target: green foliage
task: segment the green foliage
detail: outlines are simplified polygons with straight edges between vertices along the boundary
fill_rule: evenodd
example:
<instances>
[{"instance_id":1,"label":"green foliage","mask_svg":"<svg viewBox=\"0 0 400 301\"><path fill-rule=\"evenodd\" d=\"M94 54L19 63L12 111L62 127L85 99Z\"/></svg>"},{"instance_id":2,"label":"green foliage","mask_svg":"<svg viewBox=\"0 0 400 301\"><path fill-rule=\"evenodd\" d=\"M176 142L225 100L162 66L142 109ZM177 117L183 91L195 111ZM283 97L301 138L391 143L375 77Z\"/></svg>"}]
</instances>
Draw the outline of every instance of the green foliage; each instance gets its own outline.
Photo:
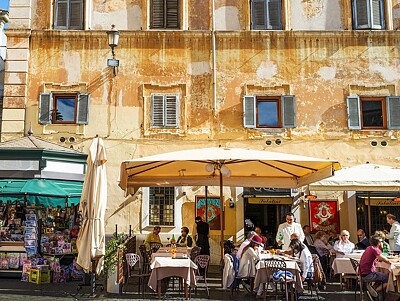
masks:
<instances>
[{"instance_id":1,"label":"green foliage","mask_svg":"<svg viewBox=\"0 0 400 301\"><path fill-rule=\"evenodd\" d=\"M118 259L118 255L117 253L118 247L124 243L128 237L128 235L124 233L120 233L116 238L115 233L112 238L108 240L105 250L104 264L102 274L108 276L114 273L115 272ZM125 246L122 247L125 248ZM123 251L125 251L124 248Z\"/></svg>"}]
</instances>

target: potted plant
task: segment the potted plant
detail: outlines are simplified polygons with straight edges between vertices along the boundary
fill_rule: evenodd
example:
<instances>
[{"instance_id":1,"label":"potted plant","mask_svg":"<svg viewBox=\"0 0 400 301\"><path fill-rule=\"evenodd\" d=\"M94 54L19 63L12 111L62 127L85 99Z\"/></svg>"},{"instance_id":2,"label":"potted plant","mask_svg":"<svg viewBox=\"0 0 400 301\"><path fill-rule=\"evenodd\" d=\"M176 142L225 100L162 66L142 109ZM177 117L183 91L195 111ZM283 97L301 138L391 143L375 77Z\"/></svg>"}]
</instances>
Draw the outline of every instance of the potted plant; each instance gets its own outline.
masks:
<instances>
[{"instance_id":1,"label":"potted plant","mask_svg":"<svg viewBox=\"0 0 400 301\"><path fill-rule=\"evenodd\" d=\"M106 277L107 281L107 292L112 293L119 293L119 286L117 282L117 275L118 253L118 248L122 248L122 251L124 251L125 246L122 245L128 237L128 234L121 233L116 236L115 234L108 240L106 244L104 262L102 274Z\"/></svg>"}]
</instances>

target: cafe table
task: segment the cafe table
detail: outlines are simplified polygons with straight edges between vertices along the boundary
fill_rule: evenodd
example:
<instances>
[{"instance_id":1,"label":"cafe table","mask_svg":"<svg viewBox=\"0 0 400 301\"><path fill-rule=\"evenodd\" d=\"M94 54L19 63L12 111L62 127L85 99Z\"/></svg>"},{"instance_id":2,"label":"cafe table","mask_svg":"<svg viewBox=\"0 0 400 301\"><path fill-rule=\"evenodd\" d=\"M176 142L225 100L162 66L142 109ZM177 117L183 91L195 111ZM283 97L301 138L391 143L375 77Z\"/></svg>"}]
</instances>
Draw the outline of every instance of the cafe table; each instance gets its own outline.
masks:
<instances>
[{"instance_id":1,"label":"cafe table","mask_svg":"<svg viewBox=\"0 0 400 301\"><path fill-rule=\"evenodd\" d=\"M148 286L153 290L158 292L158 298L161 298L161 280L165 278L172 277L177 277L182 278L184 282L185 298L188 299L188 287L195 287L196 285L195 270L197 269L197 265L192 262L189 257L183 258L172 258L170 254L170 256L154 256L150 265L151 271L150 277L148 282Z\"/></svg>"},{"instance_id":2,"label":"cafe table","mask_svg":"<svg viewBox=\"0 0 400 301\"><path fill-rule=\"evenodd\" d=\"M254 282L254 288L258 288L260 284L268 284L272 276L269 272L266 267L265 259L273 258L274 259L284 260L286 264L287 271L291 272L295 277L295 287L297 292L301 292L304 290L302 281L301 276L301 271L298 265L296 260L290 259L284 256L275 255L273 257L268 254L260 255L261 259L256 266L256 274Z\"/></svg>"},{"instance_id":3,"label":"cafe table","mask_svg":"<svg viewBox=\"0 0 400 301\"><path fill-rule=\"evenodd\" d=\"M398 283L400 279L400 262L393 262L389 264L384 262L378 262L376 266L378 271L379 270L385 272L384 270L388 271L388 284L386 290L388 292L394 292L396 291L395 287L395 283L397 280L397 290L399 290L399 283ZM395 259L399 260L397 257Z\"/></svg>"}]
</instances>

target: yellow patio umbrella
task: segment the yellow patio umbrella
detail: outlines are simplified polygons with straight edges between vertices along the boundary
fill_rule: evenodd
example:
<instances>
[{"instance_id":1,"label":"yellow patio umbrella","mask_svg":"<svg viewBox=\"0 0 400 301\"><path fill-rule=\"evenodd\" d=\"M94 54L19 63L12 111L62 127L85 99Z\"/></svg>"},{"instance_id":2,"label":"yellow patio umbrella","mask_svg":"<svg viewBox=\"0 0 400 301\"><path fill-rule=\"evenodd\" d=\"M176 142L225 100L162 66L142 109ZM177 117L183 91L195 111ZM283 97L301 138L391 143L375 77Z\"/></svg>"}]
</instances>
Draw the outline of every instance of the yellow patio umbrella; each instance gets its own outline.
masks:
<instances>
[{"instance_id":1,"label":"yellow patio umbrella","mask_svg":"<svg viewBox=\"0 0 400 301\"><path fill-rule=\"evenodd\" d=\"M84 182L80 204L80 209L82 213L83 222L77 238L77 242L78 256L77 261L78 265L82 267L86 274L94 271L98 274L101 272L103 264L105 252L105 233L104 218L107 200L107 187L106 168L105 163L107 161L103 139L95 137L90 147L87 162L87 169ZM92 261L97 264L97 267L92 267Z\"/></svg>"},{"instance_id":2,"label":"yellow patio umbrella","mask_svg":"<svg viewBox=\"0 0 400 301\"><path fill-rule=\"evenodd\" d=\"M164 186L195 186L200 185L220 187L220 201L223 205L223 186L250 187L296 188L332 176L335 170L340 169L340 164L336 161L325 160L309 157L259 150L218 147L211 147L179 151L167 153L125 161L121 163L120 178L120 187L128 194L133 194L141 187ZM224 206L221 206L221 242L224 238Z\"/></svg>"}]
</instances>

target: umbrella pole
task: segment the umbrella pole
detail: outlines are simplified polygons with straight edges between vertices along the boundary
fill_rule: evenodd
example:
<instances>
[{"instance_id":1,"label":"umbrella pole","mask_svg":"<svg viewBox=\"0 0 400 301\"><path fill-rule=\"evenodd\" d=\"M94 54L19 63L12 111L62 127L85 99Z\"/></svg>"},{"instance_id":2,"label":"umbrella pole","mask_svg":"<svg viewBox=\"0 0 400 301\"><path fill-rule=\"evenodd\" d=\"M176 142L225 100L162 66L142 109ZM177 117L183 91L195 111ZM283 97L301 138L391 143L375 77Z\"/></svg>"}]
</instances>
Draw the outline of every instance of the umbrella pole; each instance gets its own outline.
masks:
<instances>
[{"instance_id":1,"label":"umbrella pole","mask_svg":"<svg viewBox=\"0 0 400 301\"><path fill-rule=\"evenodd\" d=\"M224 250L223 246L224 236L224 211L223 192L223 176L220 170L219 174L220 178L220 207L221 205L220 218L221 236L220 246L221 248L221 260L225 259L224 258Z\"/></svg>"},{"instance_id":2,"label":"umbrella pole","mask_svg":"<svg viewBox=\"0 0 400 301\"><path fill-rule=\"evenodd\" d=\"M368 233L370 237L372 234L371 217L371 207L370 192L368 192L368 221L369 233Z\"/></svg>"}]
</instances>

